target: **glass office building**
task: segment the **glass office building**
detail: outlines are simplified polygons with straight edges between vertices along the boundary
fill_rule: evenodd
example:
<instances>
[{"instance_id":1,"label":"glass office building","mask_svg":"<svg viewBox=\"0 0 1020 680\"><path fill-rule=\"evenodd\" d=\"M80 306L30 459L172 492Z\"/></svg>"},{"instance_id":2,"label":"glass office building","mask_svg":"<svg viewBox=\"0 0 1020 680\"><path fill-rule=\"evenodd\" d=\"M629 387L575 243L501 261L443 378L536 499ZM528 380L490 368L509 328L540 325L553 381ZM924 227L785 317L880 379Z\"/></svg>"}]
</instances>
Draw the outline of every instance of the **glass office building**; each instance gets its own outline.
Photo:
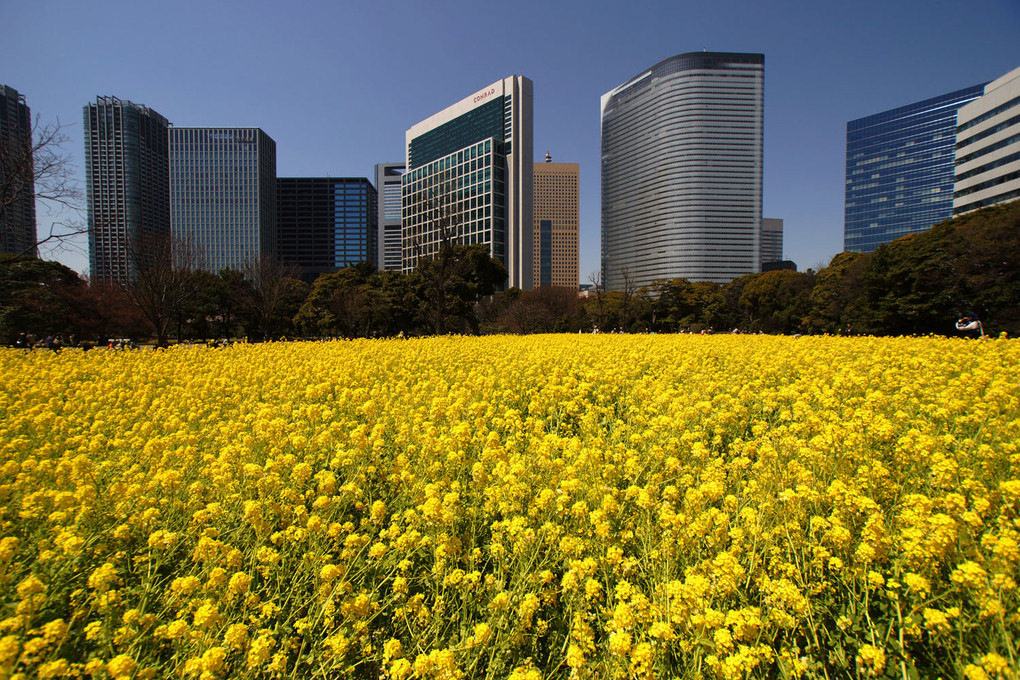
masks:
<instances>
[{"instance_id":1,"label":"glass office building","mask_svg":"<svg viewBox=\"0 0 1020 680\"><path fill-rule=\"evenodd\" d=\"M505 264L509 272L508 285L530 290L532 286L532 213L532 82L523 76L512 76L496 82L412 127L406 134L407 169L402 179L402 271L413 271L419 258L435 256L444 242L485 245L492 256Z\"/></svg>"},{"instance_id":2,"label":"glass office building","mask_svg":"<svg viewBox=\"0 0 1020 680\"><path fill-rule=\"evenodd\" d=\"M214 272L227 268L240 270L262 258L276 258L276 149L274 140L259 128L218 128L173 127L169 129L170 155L171 223L174 237L188 243L199 255L202 268Z\"/></svg>"},{"instance_id":3,"label":"glass office building","mask_svg":"<svg viewBox=\"0 0 1020 680\"><path fill-rule=\"evenodd\" d=\"M762 264L779 262L783 260L783 231L784 221L781 219L769 218L763 218L762 223L761 246L761 260Z\"/></svg>"},{"instance_id":4,"label":"glass office building","mask_svg":"<svg viewBox=\"0 0 1020 680\"><path fill-rule=\"evenodd\" d=\"M277 179L278 213L278 229L277 244L280 261L298 266L301 279L311 282L319 275L336 272L340 269L363 262L376 264L377 248L377 192L367 178L317 178L281 178Z\"/></svg>"},{"instance_id":5,"label":"glass office building","mask_svg":"<svg viewBox=\"0 0 1020 680\"><path fill-rule=\"evenodd\" d=\"M906 235L921 232L953 215L954 154L958 108L982 95L982 84L852 121L847 124L844 251L871 252L880 245Z\"/></svg>"},{"instance_id":6,"label":"glass office building","mask_svg":"<svg viewBox=\"0 0 1020 680\"><path fill-rule=\"evenodd\" d=\"M0 84L0 189L2 201L0 205L0 252L37 257L34 169L31 113L24 96L12 87Z\"/></svg>"},{"instance_id":7,"label":"glass office building","mask_svg":"<svg viewBox=\"0 0 1020 680\"><path fill-rule=\"evenodd\" d=\"M375 165L376 185L378 196L378 234L377 241L378 245L376 260L378 270L401 271L401 192L402 178L407 164L401 163L384 163Z\"/></svg>"},{"instance_id":8,"label":"glass office building","mask_svg":"<svg viewBox=\"0 0 1020 680\"><path fill-rule=\"evenodd\" d=\"M148 245L160 249L170 237L170 214L168 120L149 108L109 96L101 96L84 108L85 159L89 237L90 276L93 281L128 282L134 275L138 262L152 253Z\"/></svg>"},{"instance_id":9,"label":"glass office building","mask_svg":"<svg viewBox=\"0 0 1020 680\"><path fill-rule=\"evenodd\" d=\"M622 289L626 282L642 287L660 279L686 278L690 280L726 282L738 276L759 271L762 207L764 56L760 54L697 52L667 58L601 97L602 142L602 276L606 289Z\"/></svg>"}]
</instances>

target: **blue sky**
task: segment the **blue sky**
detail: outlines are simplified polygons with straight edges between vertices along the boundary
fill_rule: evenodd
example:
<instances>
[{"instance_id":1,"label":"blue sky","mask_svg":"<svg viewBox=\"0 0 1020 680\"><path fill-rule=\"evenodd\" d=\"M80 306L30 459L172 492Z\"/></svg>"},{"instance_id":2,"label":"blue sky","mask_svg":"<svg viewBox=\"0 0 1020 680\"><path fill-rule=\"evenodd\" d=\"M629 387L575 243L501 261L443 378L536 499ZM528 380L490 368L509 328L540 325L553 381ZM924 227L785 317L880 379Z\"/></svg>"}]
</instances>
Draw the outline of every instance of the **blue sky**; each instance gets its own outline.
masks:
<instances>
[{"instance_id":1,"label":"blue sky","mask_svg":"<svg viewBox=\"0 0 1020 680\"><path fill-rule=\"evenodd\" d=\"M599 96L667 56L699 50L765 53L765 216L785 219L784 254L801 268L824 266L842 247L846 123L850 120L994 79L1020 65L1020 0L855 0L769 0L626 2L475 2L443 0L424 2L263 1L89 2L0 0L0 82L18 89L42 120L68 123L69 147L83 180L82 107L98 95L112 95L149 106L180 126L259 126L276 140L279 176L372 176L374 163L403 159L405 129L499 78L519 73L534 80L535 160L550 151L555 161L581 164L580 277L583 283L599 265L600 229L599 162ZM71 248L51 255L78 271L87 271L87 255Z\"/></svg>"}]
</instances>

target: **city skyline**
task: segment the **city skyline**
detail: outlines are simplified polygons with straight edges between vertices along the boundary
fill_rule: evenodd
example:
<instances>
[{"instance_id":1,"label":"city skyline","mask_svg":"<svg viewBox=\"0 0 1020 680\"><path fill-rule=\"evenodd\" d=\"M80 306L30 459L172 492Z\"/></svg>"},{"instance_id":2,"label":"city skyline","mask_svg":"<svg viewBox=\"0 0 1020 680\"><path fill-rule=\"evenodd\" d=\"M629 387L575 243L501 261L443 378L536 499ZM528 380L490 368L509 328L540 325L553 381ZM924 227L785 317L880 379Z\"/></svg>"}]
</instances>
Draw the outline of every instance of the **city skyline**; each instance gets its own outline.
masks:
<instances>
[{"instance_id":1,"label":"city skyline","mask_svg":"<svg viewBox=\"0 0 1020 680\"><path fill-rule=\"evenodd\" d=\"M765 89L764 214L785 219L784 254L802 269L824 265L842 249L846 122L998 77L1019 65L1014 36L1020 25L1020 5L1010 0L996 0L968 5L965 13L956 3L909 1L894 5L868 1L849 6L827 6L806 2L761 3L738 2L724 14L703 6L661 3L590 10L588 5L568 1L551 6L525 1L509 16L495 8L458 2L339 8L319 1L281 9L268 3L176 4L169 10L114 1L87 7L59 0L43 8L26 2L0 10L10 34L0 46L0 81L18 90L41 120L68 123L68 146L84 185L81 106L105 93L154 108L178 126L259 126L277 141L279 176L371 176L375 164L402 158L404 130L483 84L511 72L526 75L535 83L535 156L545 153L580 164L580 281L598 266L600 245L599 96L660 59L700 49L765 53L769 66ZM414 60L415 47L424 34L457 38L430 49L430 59ZM42 251L81 272L88 267L80 243L78 251ZM502 34L517 36L497 50L477 50L496 24ZM39 211L40 232L54 215ZM161 24L158 34L145 27Z\"/></svg>"}]
</instances>

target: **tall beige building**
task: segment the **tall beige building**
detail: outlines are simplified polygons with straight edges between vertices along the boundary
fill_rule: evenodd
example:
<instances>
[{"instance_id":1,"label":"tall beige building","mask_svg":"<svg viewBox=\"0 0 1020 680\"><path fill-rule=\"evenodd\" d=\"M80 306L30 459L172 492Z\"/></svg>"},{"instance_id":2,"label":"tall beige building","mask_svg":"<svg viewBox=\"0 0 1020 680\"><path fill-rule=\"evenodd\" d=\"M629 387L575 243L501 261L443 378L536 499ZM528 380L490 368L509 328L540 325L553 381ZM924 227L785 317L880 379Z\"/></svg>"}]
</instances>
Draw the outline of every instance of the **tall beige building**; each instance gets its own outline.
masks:
<instances>
[{"instance_id":1,"label":"tall beige building","mask_svg":"<svg viewBox=\"0 0 1020 680\"><path fill-rule=\"evenodd\" d=\"M534 163L533 191L534 221L533 256L534 286L578 287L578 264L579 202L578 197L579 165L575 163L553 163L547 151L546 163Z\"/></svg>"}]
</instances>

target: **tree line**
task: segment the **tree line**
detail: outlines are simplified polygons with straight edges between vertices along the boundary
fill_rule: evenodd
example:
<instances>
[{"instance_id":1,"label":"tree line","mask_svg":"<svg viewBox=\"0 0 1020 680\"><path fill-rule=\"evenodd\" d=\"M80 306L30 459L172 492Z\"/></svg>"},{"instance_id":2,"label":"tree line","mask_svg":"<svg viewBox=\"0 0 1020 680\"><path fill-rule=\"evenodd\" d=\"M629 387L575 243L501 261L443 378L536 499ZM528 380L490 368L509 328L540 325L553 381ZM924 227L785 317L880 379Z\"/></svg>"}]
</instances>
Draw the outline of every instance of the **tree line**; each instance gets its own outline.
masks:
<instances>
[{"instance_id":1,"label":"tree line","mask_svg":"<svg viewBox=\"0 0 1020 680\"><path fill-rule=\"evenodd\" d=\"M132 284L122 286L86 281L62 264L25 257L0 256L0 340L11 344L19 333L56 334L95 342L114 337L150 339L163 346L172 341L206 341L219 338L382 337L459 333L620 332L740 332L898 335L955 333L953 322L967 312L977 313L990 333L1020 334L1020 203L991 207L941 223L926 232L901 238L868 254L843 252L819 271L778 270L744 276L723 284L673 279L637 289L603 291L598 275L587 299L571 289L498 290L507 277L506 268L483 247L448 243L409 274L378 270L366 262L318 277L311 285L298 279L293 268L262 258L242 270L203 271L183 247L165 244L166 251L139 261Z\"/></svg>"}]
</instances>

